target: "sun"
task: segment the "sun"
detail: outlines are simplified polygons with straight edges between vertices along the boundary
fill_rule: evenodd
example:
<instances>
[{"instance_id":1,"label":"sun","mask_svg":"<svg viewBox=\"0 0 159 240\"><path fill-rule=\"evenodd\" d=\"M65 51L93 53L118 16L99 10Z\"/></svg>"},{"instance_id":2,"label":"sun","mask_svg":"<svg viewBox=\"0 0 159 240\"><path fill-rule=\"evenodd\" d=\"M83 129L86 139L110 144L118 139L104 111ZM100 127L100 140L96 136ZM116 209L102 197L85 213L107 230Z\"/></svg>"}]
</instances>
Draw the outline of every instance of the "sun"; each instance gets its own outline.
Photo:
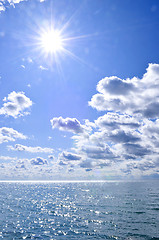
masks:
<instances>
[{"instance_id":1,"label":"sun","mask_svg":"<svg viewBox=\"0 0 159 240\"><path fill-rule=\"evenodd\" d=\"M83 39L89 36L85 35L75 36L69 36L69 32L66 31L70 23L70 21L69 21L64 24L64 25L59 28L58 27L60 26L56 26L55 22L51 22L50 24L46 24L38 27L35 31L35 35L31 36L32 40L33 51L37 52L39 57L44 59L46 63L50 67L52 67L55 63L57 66L59 71L61 71L61 63L65 57L66 56L68 56L79 62L83 64L84 63L85 65L85 62L73 53L71 49L72 49L72 43L78 40L77 44Z\"/></svg>"},{"instance_id":2,"label":"sun","mask_svg":"<svg viewBox=\"0 0 159 240\"><path fill-rule=\"evenodd\" d=\"M60 33L60 31L51 29L51 30L44 32L41 34L41 39L40 44L43 50L48 54L53 54L58 52L62 50L63 48L63 41L62 37Z\"/></svg>"}]
</instances>

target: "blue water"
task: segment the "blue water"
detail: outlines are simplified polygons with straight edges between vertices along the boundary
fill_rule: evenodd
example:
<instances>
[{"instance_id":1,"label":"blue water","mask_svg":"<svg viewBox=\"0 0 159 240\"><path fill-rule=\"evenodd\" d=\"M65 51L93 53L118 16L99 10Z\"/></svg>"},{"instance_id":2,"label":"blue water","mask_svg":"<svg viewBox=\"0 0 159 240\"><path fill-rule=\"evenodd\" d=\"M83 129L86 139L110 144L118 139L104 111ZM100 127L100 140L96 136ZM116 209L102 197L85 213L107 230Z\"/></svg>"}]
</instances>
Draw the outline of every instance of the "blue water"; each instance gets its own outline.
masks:
<instances>
[{"instance_id":1,"label":"blue water","mask_svg":"<svg viewBox=\"0 0 159 240\"><path fill-rule=\"evenodd\" d=\"M51 240L76 239L82 240L93 239L141 239L159 239L159 181L143 182L116 182L94 183L0 183L0 239L10 240L13 239L47 239Z\"/></svg>"}]
</instances>

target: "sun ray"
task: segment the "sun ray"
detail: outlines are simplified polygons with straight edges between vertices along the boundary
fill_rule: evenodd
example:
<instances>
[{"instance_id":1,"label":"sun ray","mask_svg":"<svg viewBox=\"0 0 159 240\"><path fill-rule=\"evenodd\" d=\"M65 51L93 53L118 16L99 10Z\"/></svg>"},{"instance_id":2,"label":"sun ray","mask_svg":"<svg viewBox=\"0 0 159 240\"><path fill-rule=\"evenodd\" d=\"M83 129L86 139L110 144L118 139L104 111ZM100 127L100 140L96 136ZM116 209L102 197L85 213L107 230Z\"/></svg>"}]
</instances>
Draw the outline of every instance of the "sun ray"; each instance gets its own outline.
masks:
<instances>
[{"instance_id":1,"label":"sun ray","mask_svg":"<svg viewBox=\"0 0 159 240\"><path fill-rule=\"evenodd\" d=\"M90 68L90 69L95 70L95 68L89 64L79 57L72 52L66 49L63 50L65 54L69 56L73 59L81 64L85 65Z\"/></svg>"},{"instance_id":2,"label":"sun ray","mask_svg":"<svg viewBox=\"0 0 159 240\"><path fill-rule=\"evenodd\" d=\"M26 44L31 45L32 54L35 59L38 53L38 61L43 58L45 60L45 64L47 64L49 68L50 69L54 69L54 67L58 67L58 72L62 73L61 72L62 67L61 66L62 62L65 57L66 56L70 57L81 64L83 64L92 69L96 69L90 65L74 53L72 46L73 47L76 43L76 47L80 46L81 42L84 39L90 38L97 35L96 33L90 34L73 35L69 35L69 31L67 31L68 26L70 26L73 18L74 20L74 14L63 26L61 23L60 27L58 22L57 22L51 17L50 21L46 22L45 22L41 25L36 24L36 28L33 29L35 33L29 36L29 42L28 40Z\"/></svg>"},{"instance_id":3,"label":"sun ray","mask_svg":"<svg viewBox=\"0 0 159 240\"><path fill-rule=\"evenodd\" d=\"M88 34L77 36L65 38L64 37L63 41L70 41L75 40L82 39L95 36L98 34L96 33L92 34Z\"/></svg>"}]
</instances>

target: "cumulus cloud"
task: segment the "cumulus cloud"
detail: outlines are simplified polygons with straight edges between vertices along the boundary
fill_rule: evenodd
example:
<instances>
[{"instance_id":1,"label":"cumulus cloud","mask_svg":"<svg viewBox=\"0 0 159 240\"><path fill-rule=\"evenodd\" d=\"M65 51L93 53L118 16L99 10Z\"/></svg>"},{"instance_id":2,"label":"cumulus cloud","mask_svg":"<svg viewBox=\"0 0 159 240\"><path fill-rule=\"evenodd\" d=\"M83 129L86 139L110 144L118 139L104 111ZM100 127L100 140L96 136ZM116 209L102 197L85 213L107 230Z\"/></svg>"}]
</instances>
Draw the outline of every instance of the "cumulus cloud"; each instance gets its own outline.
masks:
<instances>
[{"instance_id":1,"label":"cumulus cloud","mask_svg":"<svg viewBox=\"0 0 159 240\"><path fill-rule=\"evenodd\" d=\"M39 157L35 158L34 158L30 160L31 164L34 165L41 165L48 164L47 160L43 158Z\"/></svg>"},{"instance_id":2,"label":"cumulus cloud","mask_svg":"<svg viewBox=\"0 0 159 240\"><path fill-rule=\"evenodd\" d=\"M124 80L117 77L104 78L98 83L97 87L98 93L94 95L89 103L90 106L94 107L98 110L103 110L107 112L93 122L85 121L85 125L82 126L84 130L89 124L91 131L87 131L87 133L76 134L72 137L75 141L75 146L72 150L81 157L78 167L92 170L97 169L103 169L109 173L119 175L132 175L137 176L146 174L151 175L158 171L159 163L159 158L157 157L159 153L159 101L159 95L158 91L159 87L159 64L149 64L146 72L141 79L135 77L131 79ZM66 154L62 153L60 158L67 159L66 155L71 158L73 153Z\"/></svg>"},{"instance_id":3,"label":"cumulus cloud","mask_svg":"<svg viewBox=\"0 0 159 240\"><path fill-rule=\"evenodd\" d=\"M157 148L159 145L158 146L159 130L159 119L157 119L154 121L147 120L143 122L145 123L138 129L144 138L145 142L151 141L148 143L154 144Z\"/></svg>"},{"instance_id":4,"label":"cumulus cloud","mask_svg":"<svg viewBox=\"0 0 159 240\"><path fill-rule=\"evenodd\" d=\"M2 108L0 110L0 115L11 116L15 118L29 114L29 112L25 110L29 108L32 106L32 101L27 97L26 97L24 92L16 92L14 91L9 94L8 95L8 96L3 99L4 103Z\"/></svg>"},{"instance_id":5,"label":"cumulus cloud","mask_svg":"<svg viewBox=\"0 0 159 240\"><path fill-rule=\"evenodd\" d=\"M60 154L59 158L64 160L71 161L76 161L81 159L81 156L80 155L69 152L64 151Z\"/></svg>"},{"instance_id":6,"label":"cumulus cloud","mask_svg":"<svg viewBox=\"0 0 159 240\"><path fill-rule=\"evenodd\" d=\"M92 169L93 167L92 161L90 160L85 160L80 163L80 167L83 168Z\"/></svg>"},{"instance_id":7,"label":"cumulus cloud","mask_svg":"<svg viewBox=\"0 0 159 240\"><path fill-rule=\"evenodd\" d=\"M59 165L62 166L67 166L67 163L61 160L60 162L59 160Z\"/></svg>"},{"instance_id":8,"label":"cumulus cloud","mask_svg":"<svg viewBox=\"0 0 159 240\"><path fill-rule=\"evenodd\" d=\"M145 118L154 118L159 117L159 110L158 112L159 104L159 95L158 91L159 83L159 64L149 64L146 72L141 79L135 77L131 79L121 79L117 77L107 77L99 81L97 85L97 89L98 93L94 95L89 103L89 105L95 108L99 111L112 111L124 113L132 115L139 115Z\"/></svg>"},{"instance_id":9,"label":"cumulus cloud","mask_svg":"<svg viewBox=\"0 0 159 240\"><path fill-rule=\"evenodd\" d=\"M132 116L125 114L121 114L113 112L108 112L108 113L102 116L100 116L96 121L95 119L95 124L101 128L106 128L104 129L110 128L112 129L124 127L127 128L136 128L140 127L141 123L140 121Z\"/></svg>"},{"instance_id":10,"label":"cumulus cloud","mask_svg":"<svg viewBox=\"0 0 159 240\"><path fill-rule=\"evenodd\" d=\"M27 137L21 133L17 131L12 128L3 127L1 128L0 129L0 143L12 141L15 141L17 139L26 139Z\"/></svg>"},{"instance_id":11,"label":"cumulus cloud","mask_svg":"<svg viewBox=\"0 0 159 240\"><path fill-rule=\"evenodd\" d=\"M122 146L126 149L125 150L126 153L134 155L136 158L139 157L144 157L142 156L147 155L151 153L152 153L152 151L148 149L143 147L142 145L133 143L126 143Z\"/></svg>"},{"instance_id":12,"label":"cumulus cloud","mask_svg":"<svg viewBox=\"0 0 159 240\"><path fill-rule=\"evenodd\" d=\"M123 80L115 76L111 76L113 77L106 77L100 81L99 82L97 86L98 93L99 92L108 95L112 96L112 95L116 96L123 95L123 96L127 95L132 91L136 90L135 87L135 85L131 83L131 81L129 79L125 80Z\"/></svg>"},{"instance_id":13,"label":"cumulus cloud","mask_svg":"<svg viewBox=\"0 0 159 240\"><path fill-rule=\"evenodd\" d=\"M54 168L58 172L67 172L68 176L74 175L75 179L77 175L83 177L83 171L87 171L87 175L93 176L97 172L101 176L139 176L155 176L159 171L159 114L157 110L159 109L159 95L158 91L159 83L159 64L150 64L146 72L141 79L135 77L131 79L124 80L117 77L104 78L98 83L97 88L98 93L93 96L89 104L97 109L107 111L92 122L88 120L84 120L82 125L76 118L64 118L60 117L51 119L52 129L56 128L62 131L68 131L73 133L72 139L74 140L74 145L72 149L65 151L61 150L57 159L52 157L53 148L29 147L19 144L12 146L8 146L8 149L16 151L25 151L33 153L41 152L49 153L48 160L39 157L31 160L19 162L16 166L19 172L30 171L31 166L37 171L44 172L51 175ZM3 172L7 163L4 162L1 168Z\"/></svg>"},{"instance_id":14,"label":"cumulus cloud","mask_svg":"<svg viewBox=\"0 0 159 240\"><path fill-rule=\"evenodd\" d=\"M53 153L54 150L51 148L42 148L38 146L36 147L25 146L20 144L15 144L15 146L10 146L12 145L7 146L8 148L8 150L18 151L22 152L24 151L32 153Z\"/></svg>"},{"instance_id":15,"label":"cumulus cloud","mask_svg":"<svg viewBox=\"0 0 159 240\"><path fill-rule=\"evenodd\" d=\"M112 152L110 148L107 144L103 144L103 146L99 146L94 143L94 145L89 145L92 142L91 141L87 143L88 145L85 145L86 144L81 145L81 147L77 150L82 154L84 154L85 158L85 159L89 159L87 158L94 160L100 160L115 159L115 155Z\"/></svg>"},{"instance_id":16,"label":"cumulus cloud","mask_svg":"<svg viewBox=\"0 0 159 240\"><path fill-rule=\"evenodd\" d=\"M49 155L48 157L50 160L54 160L55 159L53 155Z\"/></svg>"},{"instance_id":17,"label":"cumulus cloud","mask_svg":"<svg viewBox=\"0 0 159 240\"><path fill-rule=\"evenodd\" d=\"M112 133L109 133L107 137L109 139L107 140L115 143L121 143L119 142L125 143L132 142L136 142L140 140L140 138L136 132L132 133L134 132L128 131L130 132L126 132L123 130L116 130L112 131Z\"/></svg>"},{"instance_id":18,"label":"cumulus cloud","mask_svg":"<svg viewBox=\"0 0 159 240\"><path fill-rule=\"evenodd\" d=\"M158 163L151 160L145 159L140 160L142 161L135 161L131 162L129 161L125 163L125 166L124 164L122 169L121 167L121 171L127 174L133 174L134 172L138 173L140 172L144 175L150 176L158 172L159 172L159 170Z\"/></svg>"},{"instance_id":19,"label":"cumulus cloud","mask_svg":"<svg viewBox=\"0 0 159 240\"><path fill-rule=\"evenodd\" d=\"M65 169L64 166L60 166L57 162L53 163L51 163L46 159L42 157L37 157L29 159L25 158L21 159L18 158L12 161L3 161L3 163L0 163L0 173L1 179L12 179L26 180L30 179L39 180L44 180L48 179L52 180L59 179L59 174L61 173L60 177L62 178L60 179L66 179L65 171L66 173L67 171L67 165Z\"/></svg>"},{"instance_id":20,"label":"cumulus cloud","mask_svg":"<svg viewBox=\"0 0 159 240\"><path fill-rule=\"evenodd\" d=\"M58 118L56 117L50 120L53 130L55 128L57 128L62 131L69 131L77 134L78 133L82 133L84 130L83 126L80 123L76 118L64 118L60 117Z\"/></svg>"}]
</instances>

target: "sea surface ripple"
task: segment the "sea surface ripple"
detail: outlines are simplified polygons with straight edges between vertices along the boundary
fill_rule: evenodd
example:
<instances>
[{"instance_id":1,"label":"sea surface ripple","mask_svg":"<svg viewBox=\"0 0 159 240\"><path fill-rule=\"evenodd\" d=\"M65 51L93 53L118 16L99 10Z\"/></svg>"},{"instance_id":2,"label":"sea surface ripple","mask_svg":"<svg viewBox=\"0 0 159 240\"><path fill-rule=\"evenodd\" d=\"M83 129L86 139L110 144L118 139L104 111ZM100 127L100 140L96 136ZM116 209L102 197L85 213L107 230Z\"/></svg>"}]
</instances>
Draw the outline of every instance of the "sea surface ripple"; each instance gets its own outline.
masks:
<instances>
[{"instance_id":1,"label":"sea surface ripple","mask_svg":"<svg viewBox=\"0 0 159 240\"><path fill-rule=\"evenodd\" d=\"M94 239L107 239L112 240L116 239L123 240L125 239L130 240L142 239L151 240L159 239L159 181L145 181L141 182L127 182L79 183L30 183L18 182L20 183L4 182L0 182L0 239L10 240L17 239L24 239L69 240L77 239L81 240Z\"/></svg>"}]
</instances>

